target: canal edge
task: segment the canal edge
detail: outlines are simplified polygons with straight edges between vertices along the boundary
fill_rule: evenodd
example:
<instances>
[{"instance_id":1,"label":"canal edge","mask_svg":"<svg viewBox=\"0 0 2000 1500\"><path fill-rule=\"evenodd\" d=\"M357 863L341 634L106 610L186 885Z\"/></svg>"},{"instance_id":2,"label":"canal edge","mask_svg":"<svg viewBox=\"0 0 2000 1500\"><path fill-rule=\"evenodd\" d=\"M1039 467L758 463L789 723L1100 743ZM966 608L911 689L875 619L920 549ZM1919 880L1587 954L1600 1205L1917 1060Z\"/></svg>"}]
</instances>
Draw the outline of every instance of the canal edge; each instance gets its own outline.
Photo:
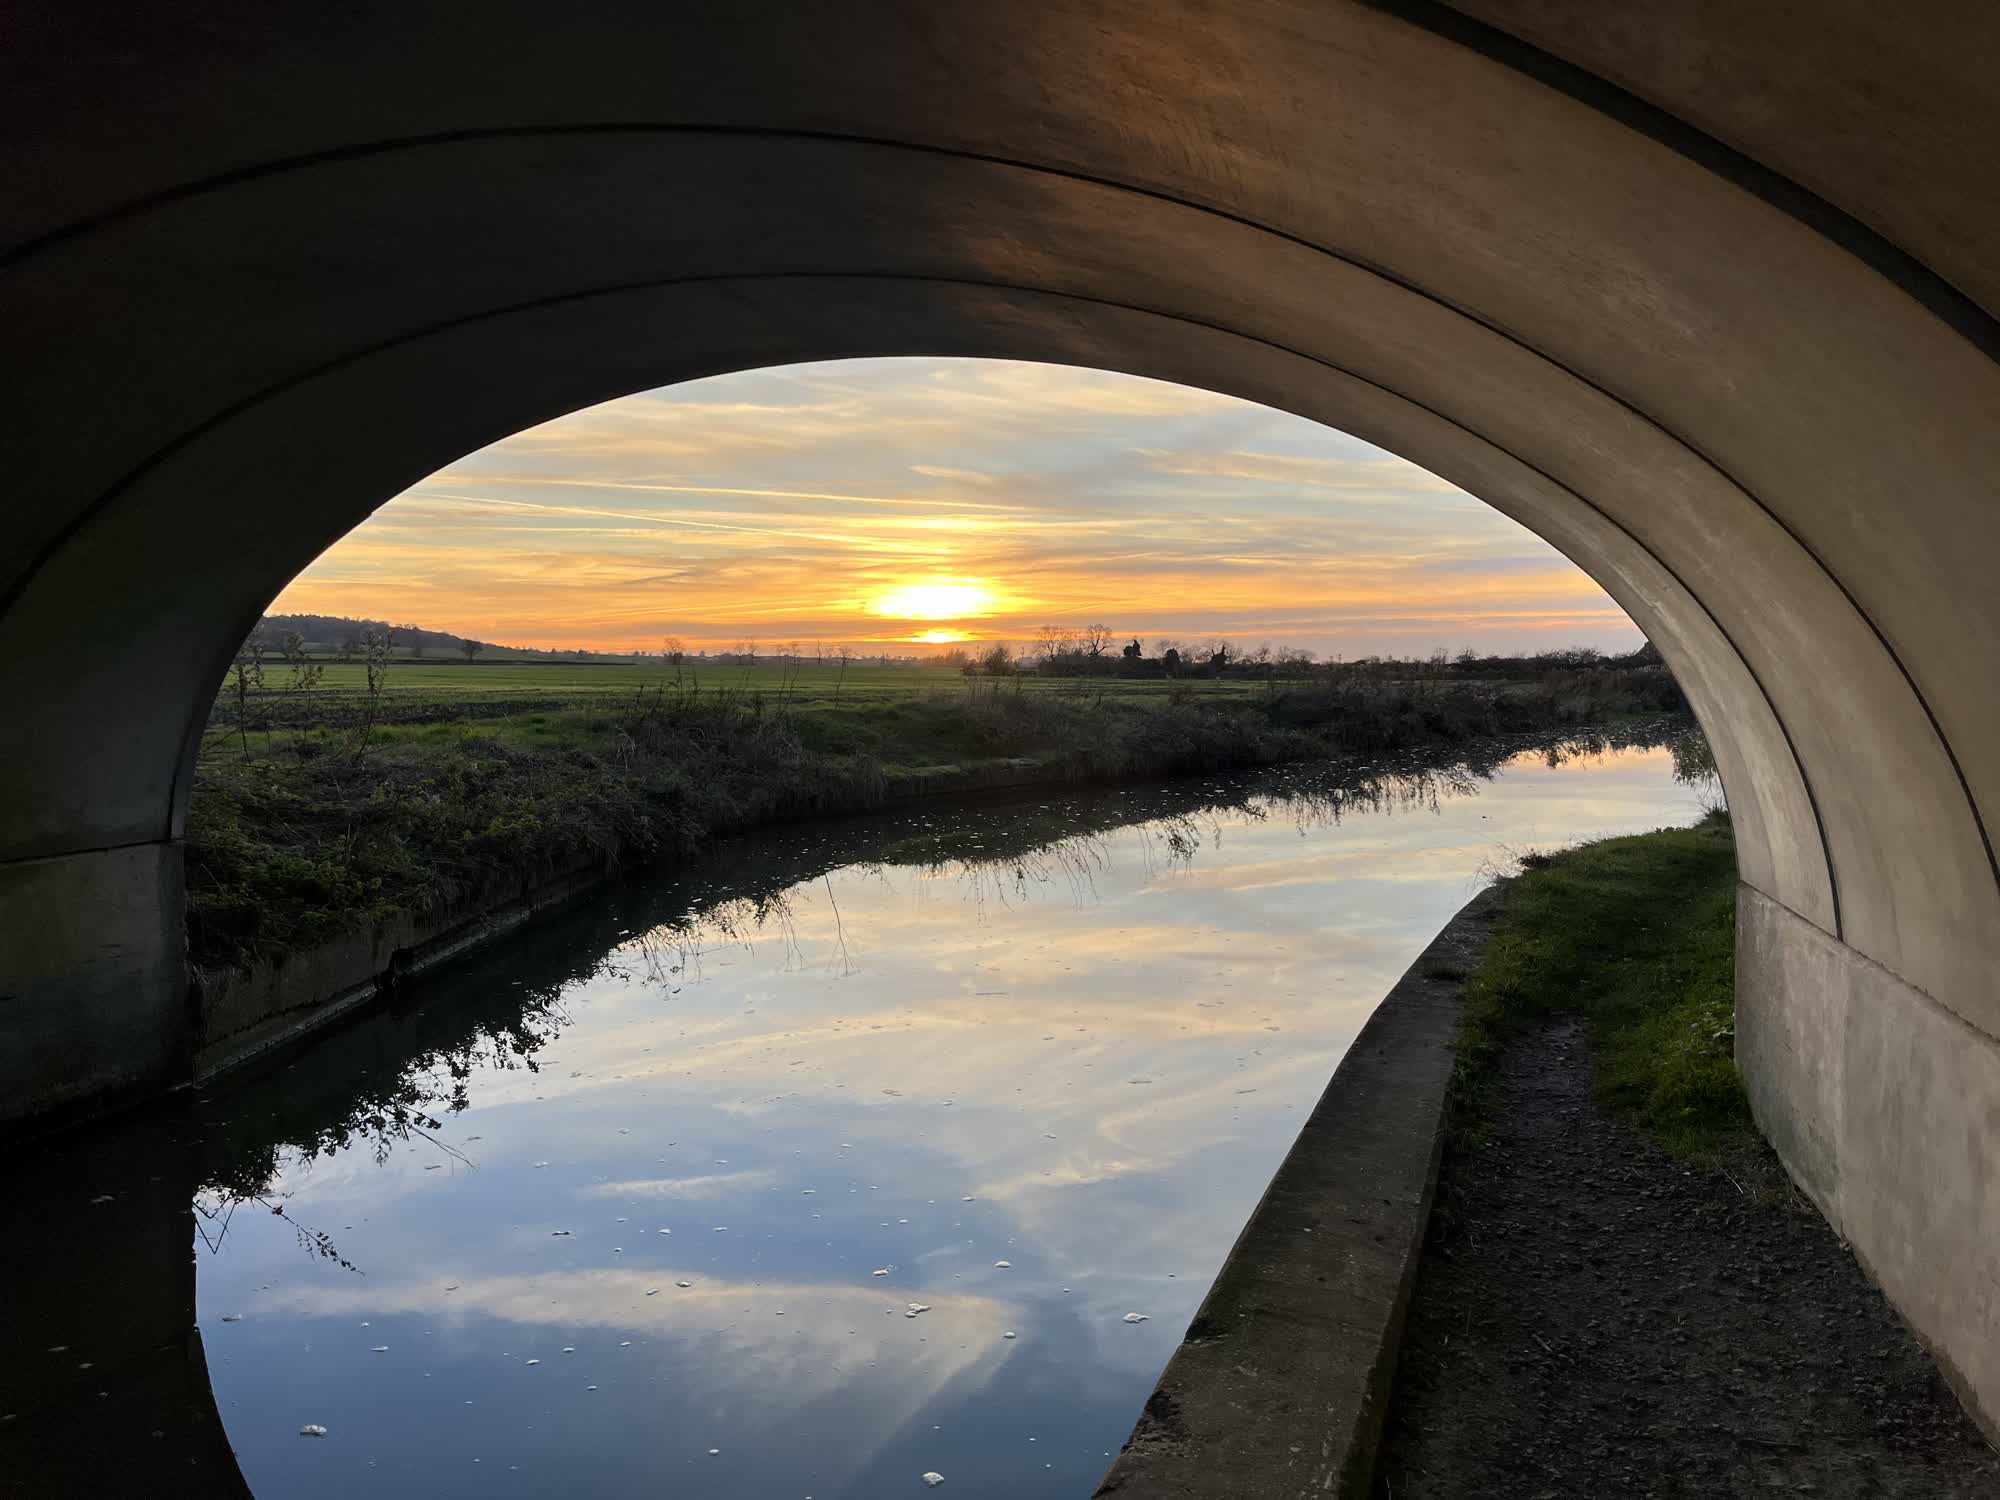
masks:
<instances>
[{"instance_id":1,"label":"canal edge","mask_svg":"<svg viewBox=\"0 0 2000 1500\"><path fill-rule=\"evenodd\" d=\"M1366 1496L1371 1482L1407 1311L1421 1261L1447 1131L1457 1031L1466 985L1479 967L1506 894L1504 884L1488 886L1459 910L1395 983L1360 1030L1245 1225L1096 1496L1164 1497Z\"/></svg>"}]
</instances>

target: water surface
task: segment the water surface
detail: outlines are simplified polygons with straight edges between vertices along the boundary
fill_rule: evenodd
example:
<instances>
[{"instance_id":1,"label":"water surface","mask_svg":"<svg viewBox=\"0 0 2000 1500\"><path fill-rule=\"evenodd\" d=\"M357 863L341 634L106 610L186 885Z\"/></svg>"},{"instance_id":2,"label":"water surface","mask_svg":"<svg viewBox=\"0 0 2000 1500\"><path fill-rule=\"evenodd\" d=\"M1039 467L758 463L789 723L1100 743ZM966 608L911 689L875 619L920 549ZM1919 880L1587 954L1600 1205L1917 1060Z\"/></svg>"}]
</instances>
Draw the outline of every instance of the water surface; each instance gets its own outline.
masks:
<instances>
[{"instance_id":1,"label":"water surface","mask_svg":"<svg viewBox=\"0 0 2000 1500\"><path fill-rule=\"evenodd\" d=\"M196 1319L226 1436L254 1493L267 1496L611 1495L850 1496L919 1493L935 1471L953 1496L1085 1496L1126 1434L1236 1234L1355 1033L1400 972L1510 851L1694 820L1706 790L1676 779L1673 751L1657 744L1494 750L1472 767L1316 767L849 820L739 839L701 869L626 884L458 969L196 1112Z\"/></svg>"}]
</instances>

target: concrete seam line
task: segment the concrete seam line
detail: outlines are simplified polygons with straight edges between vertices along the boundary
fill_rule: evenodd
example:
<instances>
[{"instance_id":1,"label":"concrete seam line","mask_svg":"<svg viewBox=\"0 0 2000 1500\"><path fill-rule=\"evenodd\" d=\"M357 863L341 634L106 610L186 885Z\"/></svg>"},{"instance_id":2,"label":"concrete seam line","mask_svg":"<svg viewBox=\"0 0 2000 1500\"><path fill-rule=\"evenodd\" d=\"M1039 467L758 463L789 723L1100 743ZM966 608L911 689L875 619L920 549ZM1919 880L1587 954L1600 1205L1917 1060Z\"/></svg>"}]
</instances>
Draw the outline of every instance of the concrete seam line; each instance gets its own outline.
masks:
<instances>
[{"instance_id":1,"label":"concrete seam line","mask_svg":"<svg viewBox=\"0 0 2000 1500\"><path fill-rule=\"evenodd\" d=\"M0 871L54 863L105 854L171 846L181 841L175 837L159 837L134 839L82 848L15 858L0 859Z\"/></svg>"},{"instance_id":2,"label":"concrete seam line","mask_svg":"<svg viewBox=\"0 0 2000 1500\"><path fill-rule=\"evenodd\" d=\"M1921 986L1833 934L1827 933L1825 928L1762 889L1739 877L1738 884L1783 914L1842 947L1865 967L1872 970L1897 987L1908 991L1941 1016L1986 1044L2000 1043L2000 1036L1988 1031L1935 996Z\"/></svg>"},{"instance_id":3,"label":"concrete seam line","mask_svg":"<svg viewBox=\"0 0 2000 1500\"><path fill-rule=\"evenodd\" d=\"M251 394L172 440L106 489L93 506L52 539L40 559L0 601L0 615L24 592L45 562L103 509L152 470L230 419L319 379L378 355L464 328L548 308L637 292L682 287L792 281L837 280L962 287L1096 306L1183 324L1264 347L1329 371L1390 396L1479 441L1577 502L1619 533L1685 591L1741 663L1777 725L1814 816L1837 932L1844 931L1837 877L1818 799L1791 733L1763 681L1708 606L1669 565L1593 502L1503 445L1437 409L1334 362L1275 341L1182 314L1104 298L999 281L875 272L814 271L673 277L613 284L563 293L454 318L347 353ZM170 830L178 822L177 806L187 779L176 773L167 820ZM1961 772L1960 781L1972 819L1985 839L1985 830ZM198 703L190 707L190 723L207 709ZM2000 863L1992 863L1996 888L2000 890ZM1761 513L1769 515L1746 491L1741 493ZM1904 674L1905 683L1920 700L1913 682ZM1645 422L1644 414L1618 403ZM1674 442L1672 433L1649 423ZM1937 722L1924 708L1935 732ZM1955 767L1948 744L1942 746Z\"/></svg>"},{"instance_id":4,"label":"concrete seam line","mask_svg":"<svg viewBox=\"0 0 2000 1500\"><path fill-rule=\"evenodd\" d=\"M2000 363L2000 319L1914 253L1821 194L1675 114L1595 72L1438 0L1355 0L1360 4L1483 56L1612 119L1720 177L1816 232L1883 277L1989 358Z\"/></svg>"}]
</instances>

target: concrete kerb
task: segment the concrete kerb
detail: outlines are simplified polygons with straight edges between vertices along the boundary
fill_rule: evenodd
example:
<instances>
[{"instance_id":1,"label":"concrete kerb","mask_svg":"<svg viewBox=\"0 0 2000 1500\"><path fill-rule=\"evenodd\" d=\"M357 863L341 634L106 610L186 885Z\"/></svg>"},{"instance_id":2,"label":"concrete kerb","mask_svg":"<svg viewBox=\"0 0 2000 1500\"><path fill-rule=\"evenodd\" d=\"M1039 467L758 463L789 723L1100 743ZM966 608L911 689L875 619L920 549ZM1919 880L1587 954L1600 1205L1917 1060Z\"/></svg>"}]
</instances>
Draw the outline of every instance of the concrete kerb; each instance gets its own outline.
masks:
<instances>
[{"instance_id":1,"label":"concrete kerb","mask_svg":"<svg viewBox=\"0 0 2000 1500\"><path fill-rule=\"evenodd\" d=\"M1128 1440L1095 1493L1123 1497L1230 1497L1362 1496L1368 1493L1408 1304L1420 1264L1446 1130L1454 1040L1466 981L1479 967L1505 888L1492 886L1464 906L1401 977L1358 1034L1235 1244Z\"/></svg>"}]
</instances>

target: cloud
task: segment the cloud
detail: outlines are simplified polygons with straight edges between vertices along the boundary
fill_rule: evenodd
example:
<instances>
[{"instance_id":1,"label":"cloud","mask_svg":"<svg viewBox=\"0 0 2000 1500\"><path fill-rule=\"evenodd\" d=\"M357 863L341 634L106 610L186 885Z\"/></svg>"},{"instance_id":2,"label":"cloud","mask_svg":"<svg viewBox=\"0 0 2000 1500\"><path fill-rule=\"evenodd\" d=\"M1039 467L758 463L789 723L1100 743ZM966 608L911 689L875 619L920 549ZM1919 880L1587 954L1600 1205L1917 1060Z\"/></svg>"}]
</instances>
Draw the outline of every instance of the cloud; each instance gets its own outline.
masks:
<instances>
[{"instance_id":1,"label":"cloud","mask_svg":"<svg viewBox=\"0 0 2000 1500\"><path fill-rule=\"evenodd\" d=\"M566 416L471 455L399 496L300 575L276 607L410 620L494 641L646 650L671 633L697 649L727 647L749 630L773 639L873 642L908 636L870 617L871 601L930 577L985 579L1003 606L977 620L933 622L984 639L1029 640L1038 625L1101 619L1138 634L1228 635L1351 655L1474 645L1492 650L1579 643L1629 647L1638 637L1614 603L1552 548L1434 475L1335 430L1208 392L1088 370L1010 362L879 359L744 372L627 398Z\"/></svg>"},{"instance_id":2,"label":"cloud","mask_svg":"<svg viewBox=\"0 0 2000 1500\"><path fill-rule=\"evenodd\" d=\"M1386 455L1360 459L1339 455L1311 455L1233 451L1217 452L1176 452L1148 449L1144 455L1158 473L1238 479L1261 484L1409 495L1415 493L1463 494L1454 485L1416 466Z\"/></svg>"},{"instance_id":3,"label":"cloud","mask_svg":"<svg viewBox=\"0 0 2000 1500\"><path fill-rule=\"evenodd\" d=\"M970 1396L988 1385L1020 1347L1000 1334L1034 1327L1029 1310L993 1297L938 1288L922 1292L931 1309L919 1321L902 1317L902 1298L866 1287L807 1281L748 1283L711 1277L701 1270L654 1267L642 1271L579 1270L483 1275L467 1273L382 1285L328 1284L273 1287L252 1303L252 1312L354 1321L409 1314L464 1336L489 1323L507 1325L510 1357L491 1356L523 1381L646 1381L651 1389L698 1373L702 1410L728 1413L731 1422L839 1434L814 1452L819 1484L839 1489L917 1417L951 1393ZM618 1333L634 1341L632 1349L615 1348ZM562 1343L574 1343L574 1355L556 1353Z\"/></svg>"},{"instance_id":4,"label":"cloud","mask_svg":"<svg viewBox=\"0 0 2000 1500\"><path fill-rule=\"evenodd\" d=\"M701 1200L768 1188L777 1181L777 1174L768 1170L745 1170L735 1172L692 1176L625 1180L594 1184L583 1192L585 1196L626 1200L653 1199Z\"/></svg>"}]
</instances>

